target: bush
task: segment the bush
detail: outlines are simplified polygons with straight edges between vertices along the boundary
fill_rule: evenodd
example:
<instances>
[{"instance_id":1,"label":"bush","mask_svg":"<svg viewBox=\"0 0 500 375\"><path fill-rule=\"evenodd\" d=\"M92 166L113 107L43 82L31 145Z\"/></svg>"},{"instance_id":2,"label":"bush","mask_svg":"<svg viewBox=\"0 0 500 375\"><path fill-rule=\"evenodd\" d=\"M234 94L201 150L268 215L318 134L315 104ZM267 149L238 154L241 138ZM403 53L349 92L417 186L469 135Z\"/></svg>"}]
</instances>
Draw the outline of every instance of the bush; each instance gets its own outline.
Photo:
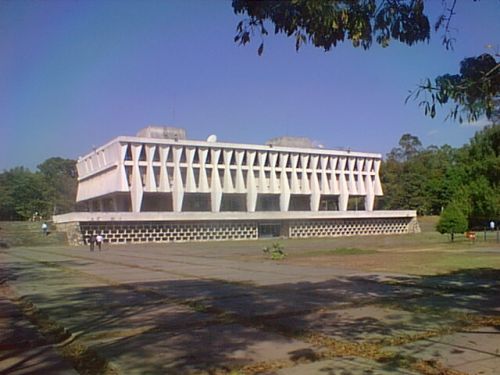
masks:
<instances>
[{"instance_id":1,"label":"bush","mask_svg":"<svg viewBox=\"0 0 500 375\"><path fill-rule=\"evenodd\" d=\"M442 234L447 233L451 235L451 241L454 241L454 233L462 233L468 230L468 223L467 218L463 212L458 206L452 202L443 210L436 228L437 231Z\"/></svg>"},{"instance_id":2,"label":"bush","mask_svg":"<svg viewBox=\"0 0 500 375\"><path fill-rule=\"evenodd\" d=\"M273 244L264 248L263 249L264 254L265 254L270 257L271 260L280 260L286 258L286 253L282 250L284 250L284 246L279 242L274 242Z\"/></svg>"}]
</instances>

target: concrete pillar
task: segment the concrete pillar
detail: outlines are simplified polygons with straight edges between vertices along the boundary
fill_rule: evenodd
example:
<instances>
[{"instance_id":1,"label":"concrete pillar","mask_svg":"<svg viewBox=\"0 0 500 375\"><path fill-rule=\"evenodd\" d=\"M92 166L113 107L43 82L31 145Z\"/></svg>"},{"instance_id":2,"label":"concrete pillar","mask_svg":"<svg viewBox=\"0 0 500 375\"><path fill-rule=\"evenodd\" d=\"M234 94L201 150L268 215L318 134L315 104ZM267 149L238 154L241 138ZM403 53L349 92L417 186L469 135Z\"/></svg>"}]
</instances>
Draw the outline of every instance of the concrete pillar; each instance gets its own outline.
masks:
<instances>
[{"instance_id":1,"label":"concrete pillar","mask_svg":"<svg viewBox=\"0 0 500 375\"><path fill-rule=\"evenodd\" d=\"M140 212L141 207L142 203L143 193L143 186L139 166L139 158L142 146L143 145L132 145L131 149L133 161L132 174L132 179L130 188L132 208L132 212Z\"/></svg>"},{"instance_id":2,"label":"concrete pillar","mask_svg":"<svg viewBox=\"0 0 500 375\"><path fill-rule=\"evenodd\" d=\"M221 149L212 149L211 152L212 165L211 186L211 208L212 212L220 212L221 203L222 195L222 188L219 175L218 166L218 162L220 155Z\"/></svg>"},{"instance_id":3,"label":"concrete pillar","mask_svg":"<svg viewBox=\"0 0 500 375\"><path fill-rule=\"evenodd\" d=\"M319 182L317 176L317 170L318 156L314 154L311 158L311 168L312 172L311 173L310 186L311 192L310 203L310 207L311 211L315 212L319 211L319 206L321 194L320 189Z\"/></svg>"},{"instance_id":4,"label":"concrete pillar","mask_svg":"<svg viewBox=\"0 0 500 375\"><path fill-rule=\"evenodd\" d=\"M257 193L256 184L253 166L254 160L255 162L256 152L254 151L247 151L247 164L248 168L247 181L247 212L255 212L256 208L257 198Z\"/></svg>"},{"instance_id":5,"label":"concrete pillar","mask_svg":"<svg viewBox=\"0 0 500 375\"><path fill-rule=\"evenodd\" d=\"M290 185L291 193L295 194L300 193L300 185L297 174L297 166L299 157L298 154L292 154L290 155L291 161L291 165L292 169L291 174L291 180Z\"/></svg>"},{"instance_id":6,"label":"concrete pillar","mask_svg":"<svg viewBox=\"0 0 500 375\"><path fill-rule=\"evenodd\" d=\"M180 165L180 161L183 149L180 147L173 147L174 171L172 191L172 204L174 212L182 212L182 205L184 193L184 188L181 174Z\"/></svg>"},{"instance_id":7,"label":"concrete pillar","mask_svg":"<svg viewBox=\"0 0 500 375\"><path fill-rule=\"evenodd\" d=\"M201 147L198 151L199 153L199 157L200 169L198 185L198 191L203 192L209 192L210 190L208 182L208 179L206 165L207 156L209 151L206 149L201 149Z\"/></svg>"},{"instance_id":8,"label":"concrete pillar","mask_svg":"<svg viewBox=\"0 0 500 375\"><path fill-rule=\"evenodd\" d=\"M289 210L290 196L291 196L290 191L290 187L287 175L286 169L287 161L288 163L289 154L282 153L280 157L281 178L280 179L281 188L280 201L280 212L286 212Z\"/></svg>"},{"instance_id":9,"label":"concrete pillar","mask_svg":"<svg viewBox=\"0 0 500 375\"><path fill-rule=\"evenodd\" d=\"M245 184L243 174L242 165L244 154L245 151L240 150L236 150L235 152L236 166L237 164L236 175L236 181L233 181L235 185L235 191L238 193L244 193L245 191Z\"/></svg>"},{"instance_id":10,"label":"concrete pillar","mask_svg":"<svg viewBox=\"0 0 500 375\"><path fill-rule=\"evenodd\" d=\"M339 183L339 211L347 211L348 202L349 198L349 192L346 179L345 176L346 158L345 157L341 157L339 161L339 168L340 172Z\"/></svg>"}]
</instances>

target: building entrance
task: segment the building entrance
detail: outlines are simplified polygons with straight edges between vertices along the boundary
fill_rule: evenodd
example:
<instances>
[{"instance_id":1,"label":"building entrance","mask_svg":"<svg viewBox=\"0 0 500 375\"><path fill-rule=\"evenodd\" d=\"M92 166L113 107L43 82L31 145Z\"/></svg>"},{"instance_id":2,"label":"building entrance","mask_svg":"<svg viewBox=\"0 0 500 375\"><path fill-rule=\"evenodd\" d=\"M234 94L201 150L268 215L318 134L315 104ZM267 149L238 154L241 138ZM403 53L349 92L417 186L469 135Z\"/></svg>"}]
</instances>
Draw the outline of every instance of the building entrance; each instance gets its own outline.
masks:
<instances>
[{"instance_id":1,"label":"building entrance","mask_svg":"<svg viewBox=\"0 0 500 375\"><path fill-rule=\"evenodd\" d=\"M281 234L281 224L279 223L262 223L258 225L258 237L261 238L279 237Z\"/></svg>"}]
</instances>

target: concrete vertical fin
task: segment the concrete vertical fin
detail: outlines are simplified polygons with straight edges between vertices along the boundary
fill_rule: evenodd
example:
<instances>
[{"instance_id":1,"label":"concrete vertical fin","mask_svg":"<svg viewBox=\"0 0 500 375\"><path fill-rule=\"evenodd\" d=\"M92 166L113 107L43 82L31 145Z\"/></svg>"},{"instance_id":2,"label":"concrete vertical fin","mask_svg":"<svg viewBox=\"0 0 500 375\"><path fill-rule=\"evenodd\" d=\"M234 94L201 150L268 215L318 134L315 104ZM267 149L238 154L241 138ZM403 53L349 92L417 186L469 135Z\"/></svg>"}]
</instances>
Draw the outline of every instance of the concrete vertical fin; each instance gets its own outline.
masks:
<instances>
[{"instance_id":1,"label":"concrete vertical fin","mask_svg":"<svg viewBox=\"0 0 500 375\"><path fill-rule=\"evenodd\" d=\"M366 186L365 201L365 210L368 211L373 211L374 205L374 190L373 186L372 177L369 173L364 176L365 188Z\"/></svg>"},{"instance_id":2,"label":"concrete vertical fin","mask_svg":"<svg viewBox=\"0 0 500 375\"><path fill-rule=\"evenodd\" d=\"M338 157L331 157L330 160L330 171L331 169L330 187L331 193L335 195L339 195L340 193L339 180L339 175L337 172L337 167Z\"/></svg>"},{"instance_id":3,"label":"concrete vertical fin","mask_svg":"<svg viewBox=\"0 0 500 375\"><path fill-rule=\"evenodd\" d=\"M276 171L278 156L277 152L269 152L269 154L270 174L269 182L270 190L271 193L280 193L279 185L276 173Z\"/></svg>"},{"instance_id":4,"label":"concrete vertical fin","mask_svg":"<svg viewBox=\"0 0 500 375\"><path fill-rule=\"evenodd\" d=\"M309 155L307 155L301 154L300 156L302 167L301 189L301 192L306 194L310 194L311 193L310 184L307 174L307 167L309 159Z\"/></svg>"},{"instance_id":5,"label":"concrete vertical fin","mask_svg":"<svg viewBox=\"0 0 500 375\"><path fill-rule=\"evenodd\" d=\"M348 185L349 194L352 195L356 195L358 194L356 185L355 180L354 170L355 162L355 158L349 157L348 160L348 174L349 178Z\"/></svg>"},{"instance_id":6,"label":"concrete vertical fin","mask_svg":"<svg viewBox=\"0 0 500 375\"><path fill-rule=\"evenodd\" d=\"M173 184L172 188L173 212L182 212L182 206L184 194L184 189L180 165L180 161L183 150L183 148L181 147L174 146L172 150L173 151L174 169Z\"/></svg>"},{"instance_id":7,"label":"concrete vertical fin","mask_svg":"<svg viewBox=\"0 0 500 375\"><path fill-rule=\"evenodd\" d=\"M210 191L208 180L206 164L207 157L209 150L204 148L199 148L198 152L199 154L199 159L200 169L198 185L198 191L206 193Z\"/></svg>"},{"instance_id":8,"label":"concrete vertical fin","mask_svg":"<svg viewBox=\"0 0 500 375\"><path fill-rule=\"evenodd\" d=\"M256 155L256 151L247 151L247 164L248 168L247 179L247 198L246 196L247 204L247 212L255 212L256 208L257 198L257 191L254 171L253 166L255 159Z\"/></svg>"},{"instance_id":9,"label":"concrete vertical fin","mask_svg":"<svg viewBox=\"0 0 500 375\"><path fill-rule=\"evenodd\" d=\"M132 145L131 149L133 162L132 173L132 179L130 189L131 195L132 211L137 213L141 210L143 194L143 185L139 167L139 157L142 149L142 145L138 144L139 145Z\"/></svg>"},{"instance_id":10,"label":"concrete vertical fin","mask_svg":"<svg viewBox=\"0 0 500 375\"><path fill-rule=\"evenodd\" d=\"M320 189L322 194L329 194L331 193L330 186L328 178L327 170L329 162L329 157L327 156L321 156L321 163L320 161L321 169L321 176Z\"/></svg>"},{"instance_id":11,"label":"concrete vertical fin","mask_svg":"<svg viewBox=\"0 0 500 375\"><path fill-rule=\"evenodd\" d=\"M245 191L245 184L243 175L243 171L242 164L244 156L245 151L241 150L236 150L235 152L236 158L235 156L237 168L236 169L236 174L235 189L237 193L244 193Z\"/></svg>"},{"instance_id":12,"label":"concrete vertical fin","mask_svg":"<svg viewBox=\"0 0 500 375\"><path fill-rule=\"evenodd\" d=\"M374 192L376 196L382 196L383 194L383 192L379 175L380 166L381 164L381 160L375 160L374 163L374 174L375 178L374 185Z\"/></svg>"},{"instance_id":13,"label":"concrete vertical fin","mask_svg":"<svg viewBox=\"0 0 500 375\"><path fill-rule=\"evenodd\" d=\"M361 158L357 158L356 162L357 170L356 174L357 176L357 189L358 195L360 195L364 196L366 193L364 175L363 170L365 159Z\"/></svg>"},{"instance_id":14,"label":"concrete vertical fin","mask_svg":"<svg viewBox=\"0 0 500 375\"><path fill-rule=\"evenodd\" d=\"M291 165L292 169L291 174L291 192L292 194L296 194L300 193L300 185L297 173L297 168L299 156L298 154L291 154Z\"/></svg>"},{"instance_id":15,"label":"concrete vertical fin","mask_svg":"<svg viewBox=\"0 0 500 375\"><path fill-rule=\"evenodd\" d=\"M127 180L125 165L125 157L128 145L126 144L120 144L119 174L120 176L120 191L129 191L129 186ZM82 164L85 165L85 163Z\"/></svg>"},{"instance_id":16,"label":"concrete vertical fin","mask_svg":"<svg viewBox=\"0 0 500 375\"><path fill-rule=\"evenodd\" d=\"M317 173L318 156L315 155L310 156L311 161L310 166L311 172L310 187L311 191L310 204L311 211L315 212L319 211L319 206L321 194L320 189Z\"/></svg>"},{"instance_id":17,"label":"concrete vertical fin","mask_svg":"<svg viewBox=\"0 0 500 375\"><path fill-rule=\"evenodd\" d=\"M224 178L223 191L227 193L233 193L234 191L234 187L231 175L231 168L230 163L232 158L233 152L233 150L228 149L224 149L223 151L224 165Z\"/></svg>"},{"instance_id":18,"label":"concrete vertical fin","mask_svg":"<svg viewBox=\"0 0 500 375\"><path fill-rule=\"evenodd\" d=\"M346 157L340 157L339 162L339 166L338 170L340 171L339 182L339 211L347 211L348 202L349 198L349 192L345 176L346 172Z\"/></svg>"},{"instance_id":19,"label":"concrete vertical fin","mask_svg":"<svg viewBox=\"0 0 500 375\"><path fill-rule=\"evenodd\" d=\"M154 173L153 164L153 159L156 148L156 146L154 145L145 145L146 149L146 155L147 165L146 174L145 189L143 190L150 192L156 192L157 190L156 185L156 181Z\"/></svg>"},{"instance_id":20,"label":"concrete vertical fin","mask_svg":"<svg viewBox=\"0 0 500 375\"><path fill-rule=\"evenodd\" d=\"M197 150L193 147L187 147L185 148L186 156L186 165L187 163L186 173L185 192L191 192L189 193L195 192L197 191L193 165L194 155L196 151Z\"/></svg>"},{"instance_id":21,"label":"concrete vertical fin","mask_svg":"<svg viewBox=\"0 0 500 375\"><path fill-rule=\"evenodd\" d=\"M290 189L290 183L286 169L286 166L288 162L289 154L285 153L280 153L280 162L281 173L280 182L281 186L280 203L280 212L286 212L289 210L290 196L291 196Z\"/></svg>"},{"instance_id":22,"label":"concrete vertical fin","mask_svg":"<svg viewBox=\"0 0 500 375\"><path fill-rule=\"evenodd\" d=\"M211 206L212 212L220 212L221 203L222 195L222 188L218 168L218 161L220 156L221 150L219 149L212 149L211 152L212 167L211 182Z\"/></svg>"},{"instance_id":23,"label":"concrete vertical fin","mask_svg":"<svg viewBox=\"0 0 500 375\"><path fill-rule=\"evenodd\" d=\"M169 146L160 146L159 154L160 156L160 162L161 166L160 169L160 178L159 191L164 192L169 192L171 191L170 187L170 183L167 171L167 161L168 155L170 148Z\"/></svg>"},{"instance_id":24,"label":"concrete vertical fin","mask_svg":"<svg viewBox=\"0 0 500 375\"><path fill-rule=\"evenodd\" d=\"M258 152L259 172L259 192L262 193L268 193L269 191L268 182L265 175L265 163L267 156L267 152L263 151L264 152Z\"/></svg>"}]
</instances>

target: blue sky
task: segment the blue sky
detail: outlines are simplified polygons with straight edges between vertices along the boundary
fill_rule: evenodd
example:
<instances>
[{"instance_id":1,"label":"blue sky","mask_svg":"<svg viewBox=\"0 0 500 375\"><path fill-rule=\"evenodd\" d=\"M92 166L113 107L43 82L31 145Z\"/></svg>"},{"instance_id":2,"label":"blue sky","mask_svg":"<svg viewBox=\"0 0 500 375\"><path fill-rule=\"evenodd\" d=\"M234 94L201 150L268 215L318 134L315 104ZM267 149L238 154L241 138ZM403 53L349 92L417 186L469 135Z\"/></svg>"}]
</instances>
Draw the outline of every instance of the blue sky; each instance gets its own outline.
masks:
<instances>
[{"instance_id":1,"label":"blue sky","mask_svg":"<svg viewBox=\"0 0 500 375\"><path fill-rule=\"evenodd\" d=\"M424 144L462 146L482 124L466 125L444 121L444 111L435 119L426 118L415 103L403 104L408 92L425 78L458 71L459 62L464 58L487 52L486 45L499 46L500 26L500 1L484 0L477 3L467 0L458 0L453 26L457 40L453 52L441 46L439 35L433 35L431 42L410 47L394 42L386 49L375 46L368 51L357 49L346 43L327 53L308 44L296 54L293 40L280 35L266 37L263 57L257 56L258 38L245 48L234 43L235 29L240 17L233 14L230 1L205 0L163 1L85 1L0 1L0 170L22 165L32 169L51 156L75 158L119 135L133 135L141 128L152 124L184 127L191 139L203 139L215 133L221 141L263 144L269 138L284 135L306 136L329 148L344 148L385 154L396 145L402 134L410 133L419 137ZM427 4L432 23L442 6L440 0L429 0Z\"/></svg>"}]
</instances>

